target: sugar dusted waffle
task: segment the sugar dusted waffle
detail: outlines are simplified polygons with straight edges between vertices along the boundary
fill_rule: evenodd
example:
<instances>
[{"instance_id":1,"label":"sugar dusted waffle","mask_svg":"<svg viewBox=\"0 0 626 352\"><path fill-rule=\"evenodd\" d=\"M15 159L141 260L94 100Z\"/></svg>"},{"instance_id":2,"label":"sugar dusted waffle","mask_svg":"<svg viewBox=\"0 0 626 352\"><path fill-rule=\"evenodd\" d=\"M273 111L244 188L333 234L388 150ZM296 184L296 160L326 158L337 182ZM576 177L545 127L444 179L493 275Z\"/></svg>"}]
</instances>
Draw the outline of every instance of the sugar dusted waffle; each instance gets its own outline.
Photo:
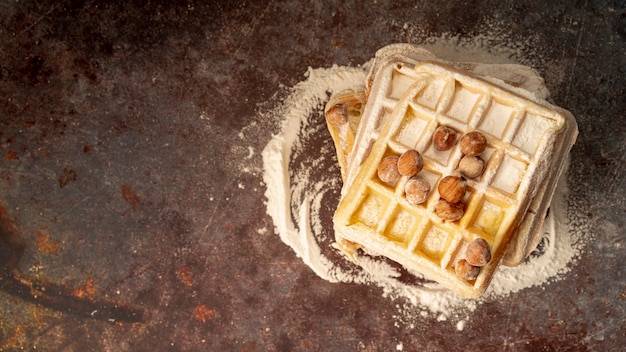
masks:
<instances>
[{"instance_id":1,"label":"sugar dusted waffle","mask_svg":"<svg viewBox=\"0 0 626 352\"><path fill-rule=\"evenodd\" d=\"M411 85L419 78L413 68L419 62L428 61L444 63L459 70L471 73L479 76L495 85L505 87L521 95L531 95L537 99L545 99L548 93L543 80L536 72L525 66L513 64L488 64L469 62L449 62L438 58L427 50L419 46L408 44L392 44L378 50L366 79L365 91L367 100L360 123L355 136L354 150L348 150L347 167L347 178L343 190L347 189L350 185L368 151L393 110L397 102Z\"/></svg>"},{"instance_id":2,"label":"sugar dusted waffle","mask_svg":"<svg viewBox=\"0 0 626 352\"><path fill-rule=\"evenodd\" d=\"M514 233L526 217L527 210L544 206L544 202L534 200L538 193L550 195L576 133L575 122L569 113L561 109L529 100L486 81L464 73L449 66L433 62L419 62L413 69L397 66L392 70L405 73L410 78L399 97L394 92L393 79L373 80L372 91L384 91L395 99L394 103L369 98L357 134L357 144L350 155L356 157L348 162L349 172L343 197L334 217L335 231L340 245L350 243L372 254L385 256L399 263L412 272L418 272L466 297L478 297L484 292ZM464 178L459 169L463 157L473 156L458 140L447 150L436 150L433 134L440 125L456 131L458 139L472 132L477 132L486 139L486 147L477 154L484 162L480 175ZM379 168L391 157L398 157L413 149L422 157L423 165L417 175L394 175L393 168ZM429 186L423 203L413 204L404 187L415 178L419 178ZM460 192L462 198L450 200L442 212L441 199ZM370 111L379 111L378 119L365 119ZM451 186L441 187L447 176L452 176ZM359 133L368 136L360 141ZM368 132L364 127L373 122ZM535 221L526 227L534 228ZM382 108L372 109L378 103ZM554 177L548 173L555 169Z\"/></svg>"},{"instance_id":3,"label":"sugar dusted waffle","mask_svg":"<svg viewBox=\"0 0 626 352\"><path fill-rule=\"evenodd\" d=\"M343 91L333 96L326 106L327 113L335 104L344 104L349 107L359 106L358 112L352 109L344 121L350 121L349 128L328 124L329 129L334 140L344 182L343 195L358 171L363 158L371 147L387 117L394 108L399 99L418 78L413 68L416 63L422 61L436 61L448 64L458 69L478 75L494 84L532 98L542 100L549 95L543 81L533 70L525 66L510 64L487 64L468 62L444 62L422 47L408 44L394 44L383 48L377 52L366 81L365 91L369 93L370 101L363 117L354 114L363 111L364 91ZM516 266L526 258L535 248L542 235L542 226L552 195L553 190L561 172L562 165L554 165L549 178L542 186L534 198L518 230L514 232L512 241L502 263L508 266ZM576 125L574 120L567 126L568 130L560 138L569 140L558 141L557 145L564 145L557 153L556 160L562 160L575 140ZM344 240L340 233L336 233L338 247L350 256L358 246ZM348 168L348 156L359 161ZM356 141L357 125L360 132ZM356 143L356 150L352 150Z\"/></svg>"},{"instance_id":4,"label":"sugar dusted waffle","mask_svg":"<svg viewBox=\"0 0 626 352\"><path fill-rule=\"evenodd\" d=\"M366 101L366 97L364 89L356 90L345 90L334 94L326 105L325 112L325 117L328 129L334 142L337 153L337 157L342 177L345 182L347 171L347 156L353 148L356 132L362 116Z\"/></svg>"}]
</instances>

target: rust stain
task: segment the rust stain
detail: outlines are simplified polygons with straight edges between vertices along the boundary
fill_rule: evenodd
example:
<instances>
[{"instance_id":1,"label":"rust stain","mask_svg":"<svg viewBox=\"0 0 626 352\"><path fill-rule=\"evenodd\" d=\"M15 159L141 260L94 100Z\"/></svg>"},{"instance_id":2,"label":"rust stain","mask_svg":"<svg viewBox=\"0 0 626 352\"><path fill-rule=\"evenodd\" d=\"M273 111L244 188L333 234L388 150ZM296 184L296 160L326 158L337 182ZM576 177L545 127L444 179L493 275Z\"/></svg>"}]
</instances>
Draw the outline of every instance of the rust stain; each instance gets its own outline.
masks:
<instances>
[{"instance_id":1,"label":"rust stain","mask_svg":"<svg viewBox=\"0 0 626 352\"><path fill-rule=\"evenodd\" d=\"M341 38L333 38L331 41L333 48L335 48L336 49L341 47L344 46L345 42L345 40Z\"/></svg>"},{"instance_id":2,"label":"rust stain","mask_svg":"<svg viewBox=\"0 0 626 352\"><path fill-rule=\"evenodd\" d=\"M0 206L0 225L5 232L12 234L17 232L17 227L15 223L10 219L9 218L8 214L5 208L1 203Z\"/></svg>"},{"instance_id":3,"label":"rust stain","mask_svg":"<svg viewBox=\"0 0 626 352\"><path fill-rule=\"evenodd\" d=\"M179 278L185 285L186 286L190 287L193 285L192 278L192 272L188 267L184 266L181 266L176 272L176 273Z\"/></svg>"},{"instance_id":4,"label":"rust stain","mask_svg":"<svg viewBox=\"0 0 626 352\"><path fill-rule=\"evenodd\" d=\"M77 180L77 173L75 170L64 168L63 170L63 174L59 177L58 182L60 187L62 188L69 184L69 183Z\"/></svg>"},{"instance_id":5,"label":"rust stain","mask_svg":"<svg viewBox=\"0 0 626 352\"><path fill-rule=\"evenodd\" d=\"M309 339L305 339L300 342L300 348L304 350L310 350L314 348L313 344Z\"/></svg>"},{"instance_id":6,"label":"rust stain","mask_svg":"<svg viewBox=\"0 0 626 352\"><path fill-rule=\"evenodd\" d=\"M53 240L49 232L45 229L42 229L37 232L36 237L36 245L38 252L46 254L54 254L58 252L60 243L58 240Z\"/></svg>"},{"instance_id":7,"label":"rust stain","mask_svg":"<svg viewBox=\"0 0 626 352\"><path fill-rule=\"evenodd\" d=\"M141 322L144 318L144 310L109 300L96 300L96 287L93 279L89 278L83 286L75 290L63 285L56 284L47 280L23 274L19 270L19 262L26 248L26 243L20 238L17 226L7 213L6 209L0 203L0 256L0 266L2 270L0 274L0 290L18 298L61 312L68 312L89 318L109 321L130 322ZM37 249L41 251L56 251L59 243L51 240L49 234L44 230L40 230L36 241ZM3 341L0 341L0 351L4 350L2 346Z\"/></svg>"},{"instance_id":8,"label":"rust stain","mask_svg":"<svg viewBox=\"0 0 626 352\"><path fill-rule=\"evenodd\" d=\"M19 156L18 156L17 152L16 152L12 150L8 150L6 155L6 159L9 160L19 160Z\"/></svg>"},{"instance_id":9,"label":"rust stain","mask_svg":"<svg viewBox=\"0 0 626 352\"><path fill-rule=\"evenodd\" d=\"M96 289L94 283L94 279L92 278L88 278L85 284L77 289L72 293L75 297L82 298L86 298L92 300L96 299Z\"/></svg>"},{"instance_id":10,"label":"rust stain","mask_svg":"<svg viewBox=\"0 0 626 352\"><path fill-rule=\"evenodd\" d=\"M13 350L22 349L26 343L27 339L23 326L19 325L14 329L13 335L7 338L7 339L0 350Z\"/></svg>"},{"instance_id":11,"label":"rust stain","mask_svg":"<svg viewBox=\"0 0 626 352\"><path fill-rule=\"evenodd\" d=\"M245 344L245 346L240 349L239 352L256 351L258 350L258 345L256 341L246 341Z\"/></svg>"},{"instance_id":12,"label":"rust stain","mask_svg":"<svg viewBox=\"0 0 626 352\"><path fill-rule=\"evenodd\" d=\"M138 196L134 191L130 185L122 185L121 187L122 195L125 201L129 203L133 211L136 211L140 200Z\"/></svg>"},{"instance_id":13,"label":"rust stain","mask_svg":"<svg viewBox=\"0 0 626 352\"><path fill-rule=\"evenodd\" d=\"M204 323L208 320L219 316L218 312L209 308L205 305L200 305L195 307L193 311L193 315L194 319L200 322Z\"/></svg>"}]
</instances>

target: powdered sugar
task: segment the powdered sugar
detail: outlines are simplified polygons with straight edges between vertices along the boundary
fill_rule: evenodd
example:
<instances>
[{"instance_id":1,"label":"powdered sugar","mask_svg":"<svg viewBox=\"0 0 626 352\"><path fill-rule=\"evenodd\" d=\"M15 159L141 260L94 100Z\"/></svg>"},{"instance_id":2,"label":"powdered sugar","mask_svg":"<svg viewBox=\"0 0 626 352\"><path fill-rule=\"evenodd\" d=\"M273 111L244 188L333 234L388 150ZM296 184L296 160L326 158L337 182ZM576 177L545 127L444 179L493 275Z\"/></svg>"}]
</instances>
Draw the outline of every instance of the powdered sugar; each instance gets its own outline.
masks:
<instances>
[{"instance_id":1,"label":"powdered sugar","mask_svg":"<svg viewBox=\"0 0 626 352\"><path fill-rule=\"evenodd\" d=\"M283 121L282 132L274 136L263 151L263 157L265 170L264 179L267 186L268 211L282 240L288 245L321 277L331 281L349 281L347 277L338 277L333 263L321 253L318 243L323 229L318 216L310 216L318 214L322 198L327 192L340 188L340 179L331 177L315 181L310 174L321 162L333 157L332 143L318 156L306 160L312 162L311 168L301 168L294 174L290 164L294 152L302 151L302 139L320 129L320 123L310 128L310 118L316 109L320 109L330 90L341 90L353 87L364 79L364 70L360 68L344 68L334 67L330 69L310 69L307 73L308 79L298 84L291 95L276 112L276 117Z\"/></svg>"},{"instance_id":2,"label":"powdered sugar","mask_svg":"<svg viewBox=\"0 0 626 352\"><path fill-rule=\"evenodd\" d=\"M568 271L568 264L574 261L580 250L579 240L581 229L572 225L578 215L569 203L565 176L560 180L545 227L545 236L539 248L526 262L515 268L501 267L496 274L488 291L481 300L467 300L443 288L438 284L423 280L419 274L407 273L415 278L410 284L399 278L407 275L391 263L369 256L357 255L357 265L352 264L332 249L333 236L331 215L338 201L341 184L340 174L331 140L326 131L322 108L330 93L357 87L365 81L367 64L362 67L338 67L309 69L305 80L293 87L290 95L281 105L267 114L282 122L281 132L274 136L263 151L264 181L267 186L267 210L282 241L291 247L318 276L332 282L353 282L381 286L384 297L398 300L396 324L411 324L417 317L434 316L438 321L457 320L457 329L463 330L468 312L473 311L483 302L500 298L534 286L540 286L559 278ZM443 50L432 50L441 56ZM479 54L471 59L484 59ZM443 57L450 60L456 57Z\"/></svg>"}]
</instances>

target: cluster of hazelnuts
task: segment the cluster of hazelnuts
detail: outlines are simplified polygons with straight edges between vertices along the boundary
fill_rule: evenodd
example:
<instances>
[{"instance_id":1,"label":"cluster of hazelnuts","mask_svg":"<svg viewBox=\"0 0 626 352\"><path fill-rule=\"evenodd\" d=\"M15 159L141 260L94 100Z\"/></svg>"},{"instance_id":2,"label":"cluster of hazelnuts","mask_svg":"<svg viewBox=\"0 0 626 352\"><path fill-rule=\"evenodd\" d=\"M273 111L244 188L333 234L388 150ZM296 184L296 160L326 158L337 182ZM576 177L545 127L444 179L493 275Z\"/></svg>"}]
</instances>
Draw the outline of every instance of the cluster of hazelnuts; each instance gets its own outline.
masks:
<instances>
[{"instance_id":1,"label":"cluster of hazelnuts","mask_svg":"<svg viewBox=\"0 0 626 352\"><path fill-rule=\"evenodd\" d=\"M460 139L460 148L463 155L458 165L458 171L466 177L471 178L475 178L481 175L484 169L484 161L480 158L480 154L486 149L486 139L484 135L477 131L473 131L463 135ZM456 141L456 131L446 126L438 126L433 133L433 143L436 150L445 151L451 149L454 145Z\"/></svg>"},{"instance_id":2,"label":"cluster of hazelnuts","mask_svg":"<svg viewBox=\"0 0 626 352\"><path fill-rule=\"evenodd\" d=\"M426 201L430 192L431 187L427 180L418 174L423 169L423 158L418 151L411 149L398 156L386 156L380 163L377 170L379 179L388 184L393 184L402 176L410 177L404 188L407 201L412 204L417 205ZM459 220L464 215L464 207L463 200L466 190L466 183L464 178L456 176L445 176L439 183L438 188L440 199L433 210L442 220L453 221ZM480 176L484 169L484 162L479 155L486 149L486 139L480 132L474 131L462 136L459 143L463 156L458 165L458 170L464 177L473 178ZM456 142L456 131L446 126L438 126L433 133L433 146L440 151L450 150Z\"/></svg>"},{"instance_id":3,"label":"cluster of hazelnuts","mask_svg":"<svg viewBox=\"0 0 626 352\"><path fill-rule=\"evenodd\" d=\"M416 205L426 201L430 192L430 183L418 173L422 170L424 163L421 155L418 151L411 149L398 156L393 155L384 157L378 166L377 173L380 180L393 186L402 175L409 178L404 187L406 198L409 203ZM446 176L439 181L438 188L440 198L435 207L434 211L442 220L451 221L457 221L463 216L464 212L463 200L466 192L466 183L463 177L455 176ZM461 137L459 143L463 156L459 162L457 169L465 178L475 178L483 174L485 162L478 156L486 149L486 138L480 132L474 131L465 134ZM488 242L480 237L469 244L465 251L464 258L455 263L455 272L458 277L468 281L476 279L482 266L486 265L491 259L491 253ZM456 131L446 126L440 126L433 132L433 146L440 151L450 150L456 143Z\"/></svg>"},{"instance_id":4,"label":"cluster of hazelnuts","mask_svg":"<svg viewBox=\"0 0 626 352\"><path fill-rule=\"evenodd\" d=\"M454 269L457 276L467 281L475 280L480 272L481 267L485 266L492 258L490 247L486 240L482 238L477 238L469 244L466 249L464 258L456 262Z\"/></svg>"},{"instance_id":5,"label":"cluster of hazelnuts","mask_svg":"<svg viewBox=\"0 0 626 352\"><path fill-rule=\"evenodd\" d=\"M423 159L421 155L418 151L411 149L403 153L399 156L386 156L380 163L377 170L379 179L388 184L394 184L401 176L405 176L409 178L404 188L407 201L413 205L417 205L425 202L430 192L430 185L427 180L417 174L423 169Z\"/></svg>"},{"instance_id":6,"label":"cluster of hazelnuts","mask_svg":"<svg viewBox=\"0 0 626 352\"><path fill-rule=\"evenodd\" d=\"M440 199L436 205L434 211L441 219L449 221L457 221L464 215L464 206L463 201L466 190L466 183L463 177L455 176L446 176L440 180L438 188ZM461 151L464 155L459 162L458 171L464 176L470 178L474 178L480 176L484 170L484 162L479 155L486 149L486 137L476 130L463 135L459 142ZM442 151L448 150L453 147L456 141L456 132L451 128L444 126L440 126L434 131L433 138L433 144L436 149Z\"/></svg>"}]
</instances>

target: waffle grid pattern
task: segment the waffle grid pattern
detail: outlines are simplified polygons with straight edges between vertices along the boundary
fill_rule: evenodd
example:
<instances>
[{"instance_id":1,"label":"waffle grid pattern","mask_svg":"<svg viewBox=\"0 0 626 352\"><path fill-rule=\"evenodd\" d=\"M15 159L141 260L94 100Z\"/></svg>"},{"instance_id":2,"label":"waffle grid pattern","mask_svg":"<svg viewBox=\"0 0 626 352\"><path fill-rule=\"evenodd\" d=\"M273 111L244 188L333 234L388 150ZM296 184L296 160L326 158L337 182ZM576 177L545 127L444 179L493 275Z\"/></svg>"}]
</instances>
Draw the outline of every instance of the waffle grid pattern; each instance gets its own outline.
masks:
<instances>
[{"instance_id":1,"label":"waffle grid pattern","mask_svg":"<svg viewBox=\"0 0 626 352\"><path fill-rule=\"evenodd\" d=\"M350 201L342 203L338 209L339 231L350 240L378 251L410 269L416 270L466 296L478 296L484 291L517 223L525 210L536 168L550 152L553 133L563 125L560 116L550 110L483 82L437 64L424 62L417 65L414 70L402 65L396 66L386 89L387 95L382 101L382 107L376 126L376 143L361 168L346 197ZM462 154L458 144L446 152L437 151L432 145L432 132L440 124L457 130L458 136L477 129L487 137L489 147L480 155L486 162L485 172L476 179L468 179L464 215L458 222L441 221L433 210L439 198L436 187L440 178L459 173L455 171ZM431 184L431 194L423 205L411 205L404 196L404 185L408 179L404 176L392 186L377 179L376 168L382 158L388 155L399 155L409 149L417 149L424 156L424 169L419 173ZM494 258L481 272L476 281L466 282L454 275L454 262L463 246L480 236L490 244Z\"/></svg>"}]
</instances>

